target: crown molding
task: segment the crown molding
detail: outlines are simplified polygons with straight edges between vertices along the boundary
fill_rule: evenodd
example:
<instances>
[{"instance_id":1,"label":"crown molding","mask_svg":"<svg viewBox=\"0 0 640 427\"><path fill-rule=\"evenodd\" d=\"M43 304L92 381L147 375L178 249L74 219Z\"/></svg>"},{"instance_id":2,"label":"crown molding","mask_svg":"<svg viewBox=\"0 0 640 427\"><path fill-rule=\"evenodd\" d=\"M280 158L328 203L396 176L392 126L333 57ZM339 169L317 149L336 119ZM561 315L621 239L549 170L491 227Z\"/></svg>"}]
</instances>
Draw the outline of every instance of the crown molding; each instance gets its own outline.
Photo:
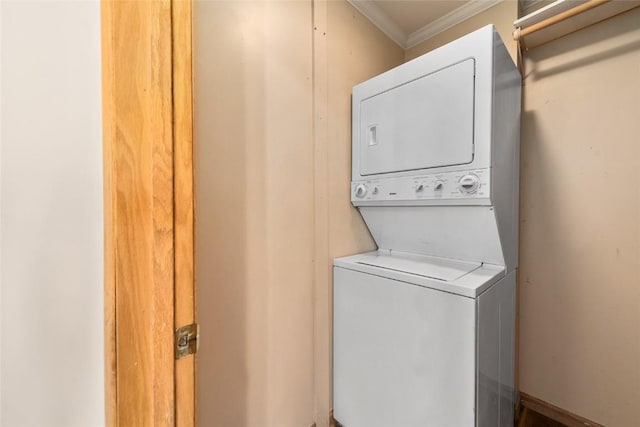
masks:
<instances>
[{"instance_id":1,"label":"crown molding","mask_svg":"<svg viewBox=\"0 0 640 427\"><path fill-rule=\"evenodd\" d=\"M350 4L373 23L378 28L392 40L405 50L408 37L407 33L381 9L378 5L371 1L363 0L347 0L349 4Z\"/></svg>"},{"instance_id":2,"label":"crown molding","mask_svg":"<svg viewBox=\"0 0 640 427\"><path fill-rule=\"evenodd\" d=\"M432 37L482 12L500 3L505 0L472 0L467 3L427 25L417 30L409 35L404 45L405 49L411 48Z\"/></svg>"},{"instance_id":3,"label":"crown molding","mask_svg":"<svg viewBox=\"0 0 640 427\"><path fill-rule=\"evenodd\" d=\"M378 6L375 2L367 0L346 0L350 4L392 40L405 50L415 46L424 41L470 18L500 3L505 0L471 0L467 3L447 14L410 34L408 34ZM540 0L528 0L531 2Z\"/></svg>"}]
</instances>

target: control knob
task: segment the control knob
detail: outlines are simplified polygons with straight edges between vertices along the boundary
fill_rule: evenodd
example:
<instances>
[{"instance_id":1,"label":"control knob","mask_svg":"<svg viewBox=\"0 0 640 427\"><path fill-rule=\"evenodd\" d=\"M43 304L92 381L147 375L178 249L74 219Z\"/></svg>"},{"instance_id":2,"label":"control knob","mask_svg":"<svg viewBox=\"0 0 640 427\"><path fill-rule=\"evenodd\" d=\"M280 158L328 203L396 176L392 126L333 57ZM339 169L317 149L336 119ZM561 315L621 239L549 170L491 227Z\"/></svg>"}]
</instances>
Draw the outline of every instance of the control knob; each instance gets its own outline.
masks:
<instances>
[{"instance_id":1,"label":"control knob","mask_svg":"<svg viewBox=\"0 0 640 427\"><path fill-rule=\"evenodd\" d=\"M367 193L367 188L365 184L358 184L355 189L355 196L359 198L364 198Z\"/></svg>"},{"instance_id":2,"label":"control knob","mask_svg":"<svg viewBox=\"0 0 640 427\"><path fill-rule=\"evenodd\" d=\"M442 191L444 188L444 182L440 180L438 180L434 182L434 190L437 191Z\"/></svg>"},{"instance_id":3,"label":"control knob","mask_svg":"<svg viewBox=\"0 0 640 427\"><path fill-rule=\"evenodd\" d=\"M459 187L462 192L467 193L474 193L478 189L480 185L479 179L476 175L468 174L459 179Z\"/></svg>"}]
</instances>

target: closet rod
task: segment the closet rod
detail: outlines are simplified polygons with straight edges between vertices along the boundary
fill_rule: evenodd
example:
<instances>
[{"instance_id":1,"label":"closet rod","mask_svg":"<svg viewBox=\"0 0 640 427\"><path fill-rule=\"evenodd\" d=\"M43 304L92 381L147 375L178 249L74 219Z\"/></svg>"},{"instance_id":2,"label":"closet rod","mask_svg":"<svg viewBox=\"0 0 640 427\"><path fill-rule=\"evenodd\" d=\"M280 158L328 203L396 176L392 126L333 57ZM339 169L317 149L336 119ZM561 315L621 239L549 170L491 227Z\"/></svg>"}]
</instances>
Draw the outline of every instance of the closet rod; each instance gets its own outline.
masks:
<instances>
[{"instance_id":1,"label":"closet rod","mask_svg":"<svg viewBox=\"0 0 640 427\"><path fill-rule=\"evenodd\" d=\"M514 40L519 40L528 35L548 27L582 13L609 2L612 0L589 0L587 2L539 22L523 29L517 28L514 30L513 35Z\"/></svg>"}]
</instances>

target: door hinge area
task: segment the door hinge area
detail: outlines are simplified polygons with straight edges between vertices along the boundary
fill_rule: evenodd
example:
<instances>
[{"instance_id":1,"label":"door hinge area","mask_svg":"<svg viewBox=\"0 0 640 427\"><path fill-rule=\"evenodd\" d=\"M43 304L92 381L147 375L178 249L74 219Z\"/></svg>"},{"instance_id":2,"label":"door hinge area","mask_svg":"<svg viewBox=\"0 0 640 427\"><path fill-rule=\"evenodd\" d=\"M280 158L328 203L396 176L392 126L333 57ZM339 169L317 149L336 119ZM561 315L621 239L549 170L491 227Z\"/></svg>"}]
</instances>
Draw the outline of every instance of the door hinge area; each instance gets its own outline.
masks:
<instances>
[{"instance_id":1,"label":"door hinge area","mask_svg":"<svg viewBox=\"0 0 640 427\"><path fill-rule=\"evenodd\" d=\"M199 345L199 326L197 323L195 323L177 328L175 332L175 358L176 360L197 352Z\"/></svg>"}]
</instances>

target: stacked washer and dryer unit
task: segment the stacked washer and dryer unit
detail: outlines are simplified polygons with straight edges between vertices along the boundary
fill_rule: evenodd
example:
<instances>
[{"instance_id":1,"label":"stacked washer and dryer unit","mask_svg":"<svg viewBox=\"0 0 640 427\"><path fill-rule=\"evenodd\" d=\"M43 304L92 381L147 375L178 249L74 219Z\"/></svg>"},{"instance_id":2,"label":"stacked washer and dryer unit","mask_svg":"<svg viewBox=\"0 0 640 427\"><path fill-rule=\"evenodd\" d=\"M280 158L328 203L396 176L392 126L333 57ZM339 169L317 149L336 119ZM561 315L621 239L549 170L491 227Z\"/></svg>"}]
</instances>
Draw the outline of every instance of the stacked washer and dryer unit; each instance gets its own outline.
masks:
<instances>
[{"instance_id":1,"label":"stacked washer and dryer unit","mask_svg":"<svg viewBox=\"0 0 640 427\"><path fill-rule=\"evenodd\" d=\"M515 393L514 382L515 285L518 254L518 192L521 76L493 26L488 26L354 87L352 97L352 203L358 208L378 246L379 250L334 260L334 418L345 427L420 427L513 426Z\"/></svg>"}]
</instances>

